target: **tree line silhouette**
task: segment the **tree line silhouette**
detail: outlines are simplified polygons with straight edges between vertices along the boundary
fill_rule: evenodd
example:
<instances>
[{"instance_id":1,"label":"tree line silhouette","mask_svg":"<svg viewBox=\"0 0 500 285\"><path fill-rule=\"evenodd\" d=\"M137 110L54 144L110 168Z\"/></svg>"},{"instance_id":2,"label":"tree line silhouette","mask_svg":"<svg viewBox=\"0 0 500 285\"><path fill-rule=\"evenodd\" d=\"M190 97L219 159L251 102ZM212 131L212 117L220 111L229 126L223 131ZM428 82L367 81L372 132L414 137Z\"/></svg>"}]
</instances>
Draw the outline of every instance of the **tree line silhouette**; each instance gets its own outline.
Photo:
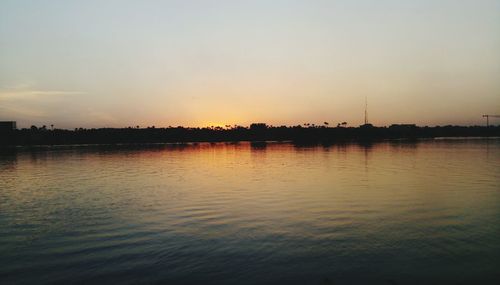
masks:
<instances>
[{"instance_id":1,"label":"tree line silhouette","mask_svg":"<svg viewBox=\"0 0 500 285\"><path fill-rule=\"evenodd\" d=\"M452 126L420 127L413 125L392 125L388 127L376 127L369 125L357 127L346 127L347 123L340 123L335 127L330 127L326 121L323 125L308 124L292 126L272 126L262 123L253 123L249 127L239 126L193 128L180 126L176 127L157 128L153 126L144 128L137 127L119 128L94 128L90 129L78 128L73 130L59 129L45 126L3 131L0 134L0 146L12 146L82 144L111 144L134 143L163 143L196 142L252 141L292 141L302 143L330 143L350 141L368 141L388 139L410 139L444 137L483 137L500 136L500 126L481 127L477 126Z\"/></svg>"}]
</instances>

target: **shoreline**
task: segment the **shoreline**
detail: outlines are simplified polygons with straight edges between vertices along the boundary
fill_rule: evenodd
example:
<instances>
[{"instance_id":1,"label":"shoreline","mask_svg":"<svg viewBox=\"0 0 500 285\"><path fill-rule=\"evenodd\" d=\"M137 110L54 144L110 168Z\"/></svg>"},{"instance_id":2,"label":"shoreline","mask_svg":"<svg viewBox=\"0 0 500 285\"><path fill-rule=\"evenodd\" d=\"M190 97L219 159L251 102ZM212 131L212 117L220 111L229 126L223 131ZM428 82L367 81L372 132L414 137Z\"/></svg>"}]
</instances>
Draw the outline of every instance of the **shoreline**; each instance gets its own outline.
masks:
<instances>
[{"instance_id":1,"label":"shoreline","mask_svg":"<svg viewBox=\"0 0 500 285\"><path fill-rule=\"evenodd\" d=\"M455 126L419 127L415 125L392 125L388 127L375 127L371 125L364 125L356 128L348 127L305 127L297 126L289 127L285 126L277 127L270 126L263 124L253 124L249 127L221 128L186 128L182 127L162 128L133 128L111 129L106 128L98 129L79 129L71 130L36 128L25 129L0 132L0 148L24 146L24 147L37 146L82 145L119 145L126 144L131 145L162 144L169 143L174 144L211 142L268 142L272 141L289 142L297 144L326 144L349 143L367 143L388 140L414 140L431 139L489 137L500 137L500 126L481 127L475 126L471 127Z\"/></svg>"}]
</instances>

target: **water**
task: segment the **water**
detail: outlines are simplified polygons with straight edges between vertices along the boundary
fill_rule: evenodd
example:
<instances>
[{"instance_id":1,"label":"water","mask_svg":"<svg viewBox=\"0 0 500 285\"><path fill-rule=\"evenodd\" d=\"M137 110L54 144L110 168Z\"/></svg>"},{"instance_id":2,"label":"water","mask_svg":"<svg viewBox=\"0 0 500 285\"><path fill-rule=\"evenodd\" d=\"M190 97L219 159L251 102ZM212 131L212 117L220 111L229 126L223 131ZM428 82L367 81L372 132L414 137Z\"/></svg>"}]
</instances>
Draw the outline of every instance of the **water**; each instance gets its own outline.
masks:
<instances>
[{"instance_id":1,"label":"water","mask_svg":"<svg viewBox=\"0 0 500 285\"><path fill-rule=\"evenodd\" d=\"M140 148L121 147L117 149L100 147L55 148L0 156L0 284L108 283L129 284L145 283L168 284L499 284L500 276L500 139L470 140L432 140L415 143L392 142L369 145L298 146L277 143L257 144L223 144L162 145Z\"/></svg>"}]
</instances>

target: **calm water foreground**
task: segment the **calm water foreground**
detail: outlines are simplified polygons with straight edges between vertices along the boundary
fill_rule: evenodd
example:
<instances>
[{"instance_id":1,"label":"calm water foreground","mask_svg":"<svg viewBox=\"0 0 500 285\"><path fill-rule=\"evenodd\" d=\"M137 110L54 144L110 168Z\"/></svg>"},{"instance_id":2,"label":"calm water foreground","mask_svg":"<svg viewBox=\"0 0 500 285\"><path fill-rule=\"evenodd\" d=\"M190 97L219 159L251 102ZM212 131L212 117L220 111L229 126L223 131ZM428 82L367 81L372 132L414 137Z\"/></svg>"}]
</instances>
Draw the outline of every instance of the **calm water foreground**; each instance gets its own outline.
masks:
<instances>
[{"instance_id":1,"label":"calm water foreground","mask_svg":"<svg viewBox=\"0 0 500 285\"><path fill-rule=\"evenodd\" d=\"M140 149L83 147L20 152L0 156L0 284L46 284L50 283L121 284L153 283L158 284L499 284L500 278L500 140L469 139L465 140L431 140L414 143L391 142L368 145L343 145L304 147L278 143L256 144L243 143L233 144L159 145Z\"/></svg>"}]
</instances>

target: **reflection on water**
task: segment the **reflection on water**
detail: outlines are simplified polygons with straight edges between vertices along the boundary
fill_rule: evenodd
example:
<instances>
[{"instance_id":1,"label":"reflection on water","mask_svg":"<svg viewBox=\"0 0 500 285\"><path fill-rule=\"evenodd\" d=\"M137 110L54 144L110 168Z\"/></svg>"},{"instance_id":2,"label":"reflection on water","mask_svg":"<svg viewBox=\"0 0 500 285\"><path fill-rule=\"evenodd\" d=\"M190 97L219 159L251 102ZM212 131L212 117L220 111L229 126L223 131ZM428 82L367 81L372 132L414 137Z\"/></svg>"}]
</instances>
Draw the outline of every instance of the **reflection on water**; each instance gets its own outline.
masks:
<instances>
[{"instance_id":1,"label":"reflection on water","mask_svg":"<svg viewBox=\"0 0 500 285\"><path fill-rule=\"evenodd\" d=\"M500 140L430 140L416 143L393 142L363 145L358 144L307 146L273 143L251 143L156 145L146 147L89 147L50 149L0 156L0 283L72 283L255 284L495 284L500 278Z\"/></svg>"}]
</instances>

